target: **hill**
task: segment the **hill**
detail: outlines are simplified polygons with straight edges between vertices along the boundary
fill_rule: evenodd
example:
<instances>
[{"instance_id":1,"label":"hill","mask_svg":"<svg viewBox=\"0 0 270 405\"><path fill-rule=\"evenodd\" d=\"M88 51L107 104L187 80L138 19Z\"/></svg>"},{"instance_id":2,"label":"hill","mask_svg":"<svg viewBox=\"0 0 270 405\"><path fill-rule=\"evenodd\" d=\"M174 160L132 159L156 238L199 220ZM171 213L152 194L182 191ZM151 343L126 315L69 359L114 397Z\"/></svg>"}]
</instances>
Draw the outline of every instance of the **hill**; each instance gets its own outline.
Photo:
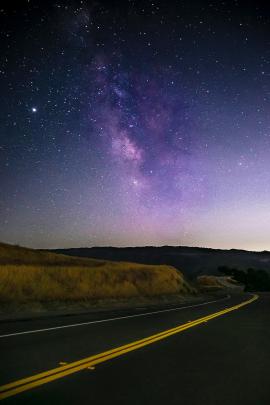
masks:
<instances>
[{"instance_id":1,"label":"hill","mask_svg":"<svg viewBox=\"0 0 270 405\"><path fill-rule=\"evenodd\" d=\"M243 291L244 287L244 286L236 281L233 277L229 276L219 276L207 275L197 276L197 284L198 286L201 291L205 290L210 291L222 289L230 289L230 291L234 291L238 292Z\"/></svg>"},{"instance_id":2,"label":"hill","mask_svg":"<svg viewBox=\"0 0 270 405\"><path fill-rule=\"evenodd\" d=\"M209 275L221 275L218 271L218 266L224 266L237 268L241 270L245 270L249 268L262 269L270 273L270 252L254 252L242 250L226 250L178 246L180 247L165 246L161 247L145 247L123 248L103 247L64 249L57 249L56 252L63 253L67 255L85 257L90 257L98 259L121 261L130 261L134 262L154 265L155 264L167 264L184 271L185 276L193 279L200 275L208 274Z\"/></svg>"},{"instance_id":3,"label":"hill","mask_svg":"<svg viewBox=\"0 0 270 405\"><path fill-rule=\"evenodd\" d=\"M0 243L0 303L48 302L57 301L62 302L87 301L110 298L126 298L140 296L154 296L168 294L190 293L194 291L185 280L182 273L170 266L164 265L148 265L125 262L115 262L85 258L72 257L54 253L24 248Z\"/></svg>"}]
</instances>

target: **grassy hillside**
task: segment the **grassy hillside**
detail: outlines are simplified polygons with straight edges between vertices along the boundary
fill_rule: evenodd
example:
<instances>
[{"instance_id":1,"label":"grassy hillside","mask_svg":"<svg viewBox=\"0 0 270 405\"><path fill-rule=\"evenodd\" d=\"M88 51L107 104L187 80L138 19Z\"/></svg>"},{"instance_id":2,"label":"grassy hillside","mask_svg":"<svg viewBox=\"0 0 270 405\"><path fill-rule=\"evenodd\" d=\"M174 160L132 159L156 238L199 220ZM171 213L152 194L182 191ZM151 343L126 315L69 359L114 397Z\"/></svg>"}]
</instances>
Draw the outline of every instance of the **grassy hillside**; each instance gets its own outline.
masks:
<instances>
[{"instance_id":1,"label":"grassy hillside","mask_svg":"<svg viewBox=\"0 0 270 405\"><path fill-rule=\"evenodd\" d=\"M200 290L211 291L228 289L238 291L243 291L244 287L244 286L235 280L230 276L222 276L202 275L204 276L199 276L197 279L197 285Z\"/></svg>"},{"instance_id":2,"label":"grassy hillside","mask_svg":"<svg viewBox=\"0 0 270 405\"><path fill-rule=\"evenodd\" d=\"M170 266L163 265L157 266L139 264L124 262L113 262L83 258L72 257L43 251L38 251L0 243L0 303L12 303L39 302L92 300L110 298L124 298L138 296L151 296L181 293L189 293L194 291L184 279L183 274Z\"/></svg>"},{"instance_id":3,"label":"grassy hillside","mask_svg":"<svg viewBox=\"0 0 270 405\"><path fill-rule=\"evenodd\" d=\"M197 280L198 285L203 288L222 288L223 286L220 282L219 277L213 276L204 275L198 277Z\"/></svg>"},{"instance_id":4,"label":"grassy hillside","mask_svg":"<svg viewBox=\"0 0 270 405\"><path fill-rule=\"evenodd\" d=\"M71 257L66 255L60 254L51 253L47 251L43 251L26 248L18 246L11 245L0 243L0 265L37 265L52 266L56 265L63 266L77 265L84 266L100 266L104 265L107 261L87 258Z\"/></svg>"}]
</instances>

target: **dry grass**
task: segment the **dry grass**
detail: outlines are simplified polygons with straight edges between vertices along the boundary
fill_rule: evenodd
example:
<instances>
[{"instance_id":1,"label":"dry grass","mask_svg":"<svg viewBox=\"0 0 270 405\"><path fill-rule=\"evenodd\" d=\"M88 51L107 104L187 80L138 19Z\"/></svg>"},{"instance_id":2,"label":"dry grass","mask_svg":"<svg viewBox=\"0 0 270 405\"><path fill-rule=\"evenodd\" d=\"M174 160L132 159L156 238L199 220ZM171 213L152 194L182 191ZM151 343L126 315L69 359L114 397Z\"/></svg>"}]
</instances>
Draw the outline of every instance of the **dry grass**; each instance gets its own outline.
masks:
<instances>
[{"instance_id":1,"label":"dry grass","mask_svg":"<svg viewBox=\"0 0 270 405\"><path fill-rule=\"evenodd\" d=\"M0 302L4 303L72 301L92 300L110 298L125 298L137 296L153 296L167 294L188 293L195 292L184 279L183 275L173 267L164 265L160 266L153 266L123 262L114 262L72 257L6 245L0 243Z\"/></svg>"},{"instance_id":2,"label":"dry grass","mask_svg":"<svg viewBox=\"0 0 270 405\"><path fill-rule=\"evenodd\" d=\"M203 288L222 288L224 287L220 281L218 277L208 275L198 276L197 281L198 285Z\"/></svg>"},{"instance_id":3,"label":"dry grass","mask_svg":"<svg viewBox=\"0 0 270 405\"><path fill-rule=\"evenodd\" d=\"M100 260L85 258L73 257L60 254L50 253L52 252L36 250L18 246L11 245L0 243L0 264L29 265L37 265L52 266L56 265L63 266L77 265L82 266L86 266L88 267L94 265L98 267L103 265L107 262Z\"/></svg>"}]
</instances>

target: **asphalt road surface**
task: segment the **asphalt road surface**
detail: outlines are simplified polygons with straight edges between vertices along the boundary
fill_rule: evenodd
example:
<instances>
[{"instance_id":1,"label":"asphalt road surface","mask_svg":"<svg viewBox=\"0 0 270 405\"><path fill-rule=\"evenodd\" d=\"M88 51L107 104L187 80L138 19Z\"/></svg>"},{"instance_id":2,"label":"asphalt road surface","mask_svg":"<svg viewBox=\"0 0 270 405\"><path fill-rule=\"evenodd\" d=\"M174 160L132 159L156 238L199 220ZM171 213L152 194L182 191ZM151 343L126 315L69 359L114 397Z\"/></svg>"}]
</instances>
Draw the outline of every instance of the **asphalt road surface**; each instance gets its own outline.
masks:
<instances>
[{"instance_id":1,"label":"asphalt road surface","mask_svg":"<svg viewBox=\"0 0 270 405\"><path fill-rule=\"evenodd\" d=\"M202 305L161 312L143 314L111 313L108 317L117 319L107 320L103 313L102 319L87 314L68 317L0 323L0 398L7 392L11 392L11 396L3 399L0 403L15 404L108 404L112 405L126 404L231 405L270 405L270 293L259 294L259 299L238 308L239 303L250 300L252 295L240 295ZM15 381L15 386L5 385ZM31 376L30 381L21 379ZM226 311L233 306L234 310Z\"/></svg>"}]
</instances>

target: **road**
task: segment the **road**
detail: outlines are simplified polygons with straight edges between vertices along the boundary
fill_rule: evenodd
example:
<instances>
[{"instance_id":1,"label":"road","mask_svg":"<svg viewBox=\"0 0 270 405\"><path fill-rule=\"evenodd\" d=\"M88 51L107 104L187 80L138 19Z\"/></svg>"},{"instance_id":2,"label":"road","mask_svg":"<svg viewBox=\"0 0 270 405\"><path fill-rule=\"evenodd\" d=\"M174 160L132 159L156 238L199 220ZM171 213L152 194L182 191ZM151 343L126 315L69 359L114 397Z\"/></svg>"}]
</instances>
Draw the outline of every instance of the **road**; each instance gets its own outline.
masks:
<instances>
[{"instance_id":1,"label":"road","mask_svg":"<svg viewBox=\"0 0 270 405\"><path fill-rule=\"evenodd\" d=\"M256 300L238 308L238 304L251 299L251 295L240 295L203 305L164 311L160 308L157 313L139 314L114 313L108 316L113 320L101 319L86 314L68 317L0 323L0 386L0 398L7 392L11 393L1 403L16 404L130 404L237 405L268 405L270 400L269 368L270 358L270 294L264 293ZM5 385L13 381L17 383L12 387ZM32 377L29 382L21 380L26 377Z\"/></svg>"}]
</instances>

